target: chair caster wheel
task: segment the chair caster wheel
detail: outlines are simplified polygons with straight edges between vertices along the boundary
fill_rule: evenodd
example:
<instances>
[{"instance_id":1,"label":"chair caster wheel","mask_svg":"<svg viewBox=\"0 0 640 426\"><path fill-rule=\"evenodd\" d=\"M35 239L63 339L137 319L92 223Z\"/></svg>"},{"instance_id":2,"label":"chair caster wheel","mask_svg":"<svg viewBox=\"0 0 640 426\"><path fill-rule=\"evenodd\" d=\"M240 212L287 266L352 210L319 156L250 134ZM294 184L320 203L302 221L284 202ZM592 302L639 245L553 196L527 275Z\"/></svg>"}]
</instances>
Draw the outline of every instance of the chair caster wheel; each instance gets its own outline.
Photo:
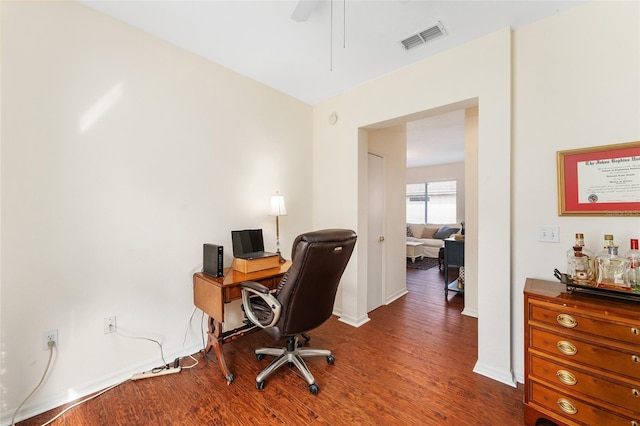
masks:
<instances>
[{"instance_id":1,"label":"chair caster wheel","mask_svg":"<svg viewBox=\"0 0 640 426\"><path fill-rule=\"evenodd\" d=\"M317 395L319 391L319 387L316 383L309 385L309 390L311 394L316 395Z\"/></svg>"},{"instance_id":2,"label":"chair caster wheel","mask_svg":"<svg viewBox=\"0 0 640 426\"><path fill-rule=\"evenodd\" d=\"M256 387L259 391L260 390L264 389L265 385L265 381L260 381L262 382L256 382Z\"/></svg>"},{"instance_id":3,"label":"chair caster wheel","mask_svg":"<svg viewBox=\"0 0 640 426\"><path fill-rule=\"evenodd\" d=\"M335 361L335 359L332 355L328 355L330 356L327 356L327 362L329 365L333 365Z\"/></svg>"},{"instance_id":4,"label":"chair caster wheel","mask_svg":"<svg viewBox=\"0 0 640 426\"><path fill-rule=\"evenodd\" d=\"M263 360L265 357L265 355L263 354L256 354L256 359L259 360Z\"/></svg>"}]
</instances>

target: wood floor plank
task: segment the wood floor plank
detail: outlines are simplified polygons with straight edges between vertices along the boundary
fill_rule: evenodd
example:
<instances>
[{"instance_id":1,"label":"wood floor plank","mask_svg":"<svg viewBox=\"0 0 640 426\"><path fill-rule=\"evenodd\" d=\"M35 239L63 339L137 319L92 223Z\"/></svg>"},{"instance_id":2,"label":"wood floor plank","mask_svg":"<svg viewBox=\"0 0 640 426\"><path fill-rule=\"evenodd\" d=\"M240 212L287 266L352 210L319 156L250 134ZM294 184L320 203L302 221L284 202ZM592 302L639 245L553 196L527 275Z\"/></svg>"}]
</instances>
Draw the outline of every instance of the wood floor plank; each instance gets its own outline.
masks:
<instances>
[{"instance_id":1,"label":"wood floor plank","mask_svg":"<svg viewBox=\"0 0 640 426\"><path fill-rule=\"evenodd\" d=\"M57 426L80 425L336 425L386 424L391 425L523 425L522 386L514 388L474 373L473 369L477 359L477 319L461 315L465 301L460 294L451 291L445 299L442 271L434 268L425 271L407 269L408 294L390 304L369 312L370 321L356 329L333 317L313 332L309 346L330 349L336 360L334 365L328 365L324 357L313 358L306 361L320 388L318 396L310 394L307 383L296 369L285 366L269 377L263 390L255 389L255 377L270 362L271 356L259 362L253 353L256 347L277 346L264 331L248 335L223 347L226 360L236 379L228 386L212 353L205 358L200 354L193 354L200 364L179 374L127 382L84 404L71 410L53 423ZM42 424L60 411L62 407L18 423L27 426ZM191 364L192 360L184 359L183 365Z\"/></svg>"}]
</instances>

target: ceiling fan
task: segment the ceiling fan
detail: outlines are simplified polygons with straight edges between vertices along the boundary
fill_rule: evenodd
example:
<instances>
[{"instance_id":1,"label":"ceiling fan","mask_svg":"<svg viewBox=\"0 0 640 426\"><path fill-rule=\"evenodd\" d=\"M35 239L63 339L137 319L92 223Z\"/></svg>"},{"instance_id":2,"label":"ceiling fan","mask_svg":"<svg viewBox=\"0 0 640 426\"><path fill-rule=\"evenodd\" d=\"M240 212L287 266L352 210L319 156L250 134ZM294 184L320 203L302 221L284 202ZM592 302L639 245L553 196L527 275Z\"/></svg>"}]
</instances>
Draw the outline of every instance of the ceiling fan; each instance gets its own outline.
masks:
<instances>
[{"instance_id":1,"label":"ceiling fan","mask_svg":"<svg viewBox=\"0 0 640 426\"><path fill-rule=\"evenodd\" d=\"M316 8L321 2L321 0L299 0L291 16L291 19L297 22L306 22Z\"/></svg>"},{"instance_id":2,"label":"ceiling fan","mask_svg":"<svg viewBox=\"0 0 640 426\"><path fill-rule=\"evenodd\" d=\"M291 19L297 22L306 22L314 11L323 0L299 0L291 16ZM330 20L330 65L329 70L333 72L333 0L330 0L331 7ZM343 20L344 30L343 35L343 48L346 48L346 13L343 13ZM343 7L346 7L346 0L343 0Z\"/></svg>"}]
</instances>

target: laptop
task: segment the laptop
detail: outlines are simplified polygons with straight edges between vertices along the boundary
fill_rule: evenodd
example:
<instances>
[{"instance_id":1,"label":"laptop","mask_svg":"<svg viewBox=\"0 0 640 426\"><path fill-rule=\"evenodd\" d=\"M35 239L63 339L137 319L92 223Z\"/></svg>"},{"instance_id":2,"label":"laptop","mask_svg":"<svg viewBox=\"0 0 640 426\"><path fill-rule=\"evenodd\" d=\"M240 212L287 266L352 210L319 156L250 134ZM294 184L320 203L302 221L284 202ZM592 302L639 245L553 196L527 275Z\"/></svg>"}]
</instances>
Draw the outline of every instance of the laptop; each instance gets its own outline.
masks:
<instances>
[{"instance_id":1,"label":"laptop","mask_svg":"<svg viewBox=\"0 0 640 426\"><path fill-rule=\"evenodd\" d=\"M266 252L264 250L264 245L262 229L250 229L248 230L239 230L231 231L232 239L233 254L235 258L248 260L278 255L276 253Z\"/></svg>"}]
</instances>

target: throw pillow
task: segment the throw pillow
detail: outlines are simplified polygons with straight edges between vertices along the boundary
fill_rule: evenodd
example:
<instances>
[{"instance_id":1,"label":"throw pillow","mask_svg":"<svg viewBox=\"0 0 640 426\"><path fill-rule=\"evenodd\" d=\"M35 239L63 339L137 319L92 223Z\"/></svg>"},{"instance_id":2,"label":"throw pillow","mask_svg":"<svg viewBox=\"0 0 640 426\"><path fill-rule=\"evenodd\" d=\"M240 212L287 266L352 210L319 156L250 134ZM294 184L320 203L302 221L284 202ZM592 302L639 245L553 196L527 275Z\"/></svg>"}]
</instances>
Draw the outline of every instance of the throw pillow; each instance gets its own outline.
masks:
<instances>
[{"instance_id":1,"label":"throw pillow","mask_svg":"<svg viewBox=\"0 0 640 426\"><path fill-rule=\"evenodd\" d=\"M425 238L430 239L434 238L434 234L441 228L437 227L433 227L425 226L424 230L423 230L421 238Z\"/></svg>"},{"instance_id":2,"label":"throw pillow","mask_svg":"<svg viewBox=\"0 0 640 426\"><path fill-rule=\"evenodd\" d=\"M412 235L416 238L421 238L425 225L423 224L419 224L410 223L406 224L411 228Z\"/></svg>"},{"instance_id":3,"label":"throw pillow","mask_svg":"<svg viewBox=\"0 0 640 426\"><path fill-rule=\"evenodd\" d=\"M406 236L409 237L414 237L413 233L410 226L408 224L406 227Z\"/></svg>"},{"instance_id":4,"label":"throw pillow","mask_svg":"<svg viewBox=\"0 0 640 426\"><path fill-rule=\"evenodd\" d=\"M459 231L459 228L454 228L446 226L442 226L433 236L434 239L444 239L448 238L455 233Z\"/></svg>"}]
</instances>

